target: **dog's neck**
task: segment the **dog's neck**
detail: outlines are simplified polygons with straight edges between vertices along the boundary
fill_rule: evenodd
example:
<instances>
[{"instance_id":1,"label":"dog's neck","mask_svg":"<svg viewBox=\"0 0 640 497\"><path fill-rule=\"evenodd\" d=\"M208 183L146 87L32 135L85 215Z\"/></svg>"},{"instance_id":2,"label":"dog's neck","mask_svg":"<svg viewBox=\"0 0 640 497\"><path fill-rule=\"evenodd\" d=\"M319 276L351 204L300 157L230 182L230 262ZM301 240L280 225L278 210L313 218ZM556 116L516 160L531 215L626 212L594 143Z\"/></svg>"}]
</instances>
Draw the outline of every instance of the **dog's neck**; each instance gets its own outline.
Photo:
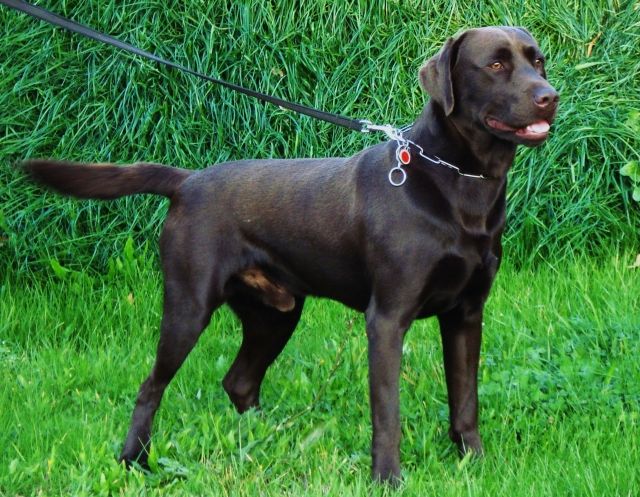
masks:
<instances>
[{"instance_id":1,"label":"dog's neck","mask_svg":"<svg viewBox=\"0 0 640 497\"><path fill-rule=\"evenodd\" d=\"M453 164L460 168L462 172L470 174L480 174L494 178L503 178L511 167L515 156L516 148L515 144L498 138L487 131L481 130L474 126L470 118L458 115L455 111L450 116L446 116L442 108L438 103L431 99L425 107L421 115L413 125L406 137L422 146L427 154L436 155L444 160Z\"/></svg>"},{"instance_id":2,"label":"dog's neck","mask_svg":"<svg viewBox=\"0 0 640 497\"><path fill-rule=\"evenodd\" d=\"M448 175L450 181L430 182L442 190L442 198L446 199L461 224L471 232L483 232L499 227L497 232L501 232L504 221L506 194L506 175L514 160L516 145L496 138L482 131L474 132L470 124L466 126L454 117L447 117L440 106L433 101L428 104L407 135L409 139L419 144L430 155L435 155L460 168L462 173L487 176L492 179L477 179L461 177L449 170L430 167L422 169L429 174Z\"/></svg>"}]
</instances>

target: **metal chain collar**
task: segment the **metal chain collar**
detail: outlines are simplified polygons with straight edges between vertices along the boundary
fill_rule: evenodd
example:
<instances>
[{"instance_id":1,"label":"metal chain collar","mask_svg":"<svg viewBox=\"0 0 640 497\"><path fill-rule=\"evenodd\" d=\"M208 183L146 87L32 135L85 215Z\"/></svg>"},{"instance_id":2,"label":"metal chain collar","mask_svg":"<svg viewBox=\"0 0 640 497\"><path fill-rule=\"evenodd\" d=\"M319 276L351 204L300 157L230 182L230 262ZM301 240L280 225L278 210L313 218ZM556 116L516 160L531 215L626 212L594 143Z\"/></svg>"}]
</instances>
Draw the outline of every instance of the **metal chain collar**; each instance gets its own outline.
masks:
<instances>
[{"instance_id":1,"label":"metal chain collar","mask_svg":"<svg viewBox=\"0 0 640 497\"><path fill-rule=\"evenodd\" d=\"M411 125L401 128L397 128L390 125L375 125L368 121L362 121L363 126L362 132L367 133L373 131L379 131L385 133L389 138L397 143L396 154L396 166L389 171L388 177L390 184L396 187L402 186L406 182L407 174L403 166L408 165L411 161L411 154L410 147L412 146L417 149L418 155L435 165L441 165L455 171L460 176L477 179L489 180L494 178L481 174L477 175L465 173L458 167L436 156L430 156L426 154L421 146L405 137L404 133L411 129Z\"/></svg>"}]
</instances>

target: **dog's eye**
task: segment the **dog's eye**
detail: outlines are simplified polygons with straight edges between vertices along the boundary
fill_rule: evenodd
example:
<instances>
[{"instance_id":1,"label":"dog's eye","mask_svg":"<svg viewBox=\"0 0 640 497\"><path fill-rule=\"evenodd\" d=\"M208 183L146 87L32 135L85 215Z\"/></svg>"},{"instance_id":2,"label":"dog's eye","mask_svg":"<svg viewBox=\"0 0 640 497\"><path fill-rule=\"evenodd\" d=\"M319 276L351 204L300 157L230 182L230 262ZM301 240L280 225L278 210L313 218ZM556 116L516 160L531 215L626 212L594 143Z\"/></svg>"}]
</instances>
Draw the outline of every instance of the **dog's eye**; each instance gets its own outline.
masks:
<instances>
[{"instance_id":1,"label":"dog's eye","mask_svg":"<svg viewBox=\"0 0 640 497\"><path fill-rule=\"evenodd\" d=\"M534 62L536 67L539 68L541 68L544 64L544 59L542 59L541 57L537 57Z\"/></svg>"},{"instance_id":2,"label":"dog's eye","mask_svg":"<svg viewBox=\"0 0 640 497\"><path fill-rule=\"evenodd\" d=\"M496 61L489 65L489 67L495 71L502 70L504 67L503 63L499 61Z\"/></svg>"}]
</instances>

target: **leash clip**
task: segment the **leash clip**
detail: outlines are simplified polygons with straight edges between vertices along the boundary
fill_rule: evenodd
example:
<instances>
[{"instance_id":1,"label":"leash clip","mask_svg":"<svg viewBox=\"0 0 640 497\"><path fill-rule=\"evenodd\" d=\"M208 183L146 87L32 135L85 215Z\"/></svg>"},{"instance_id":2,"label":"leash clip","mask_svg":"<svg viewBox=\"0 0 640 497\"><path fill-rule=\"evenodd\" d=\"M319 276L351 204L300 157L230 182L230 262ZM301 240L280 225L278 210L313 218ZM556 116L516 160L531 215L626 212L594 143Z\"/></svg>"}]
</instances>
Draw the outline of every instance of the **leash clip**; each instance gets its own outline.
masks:
<instances>
[{"instance_id":1,"label":"leash clip","mask_svg":"<svg viewBox=\"0 0 640 497\"><path fill-rule=\"evenodd\" d=\"M389 139L399 142L404 142L406 141L403 136L401 130L389 124L382 125L378 125L374 124L367 120L360 120L363 126L360 132L367 133L374 131L379 131L385 133Z\"/></svg>"},{"instance_id":2,"label":"leash clip","mask_svg":"<svg viewBox=\"0 0 640 497\"><path fill-rule=\"evenodd\" d=\"M407 174L402 165L408 165L411 160L411 156L409 148L410 142L403 136L403 130L395 127L389 124L381 125L374 124L366 120L361 121L363 126L361 132L366 133L374 131L379 131L385 133L389 139L397 142L396 155L397 165L391 169L388 174L388 179L391 185L395 187L401 186L406 182Z\"/></svg>"}]
</instances>

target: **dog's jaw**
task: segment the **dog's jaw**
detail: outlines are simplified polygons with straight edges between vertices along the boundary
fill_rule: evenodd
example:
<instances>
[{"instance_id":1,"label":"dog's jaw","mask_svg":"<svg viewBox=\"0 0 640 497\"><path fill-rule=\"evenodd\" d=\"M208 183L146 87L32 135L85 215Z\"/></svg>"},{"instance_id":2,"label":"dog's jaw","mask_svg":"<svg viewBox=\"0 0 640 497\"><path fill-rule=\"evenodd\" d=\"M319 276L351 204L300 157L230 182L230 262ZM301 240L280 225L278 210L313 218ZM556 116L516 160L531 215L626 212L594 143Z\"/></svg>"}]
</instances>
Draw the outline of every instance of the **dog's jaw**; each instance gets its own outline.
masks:
<instances>
[{"instance_id":1,"label":"dog's jaw","mask_svg":"<svg viewBox=\"0 0 640 497\"><path fill-rule=\"evenodd\" d=\"M488 131L500 138L519 144L532 147L540 145L547 139L552 124L547 119L541 119L524 126L512 126L494 117L489 116L484 119L484 124Z\"/></svg>"}]
</instances>

